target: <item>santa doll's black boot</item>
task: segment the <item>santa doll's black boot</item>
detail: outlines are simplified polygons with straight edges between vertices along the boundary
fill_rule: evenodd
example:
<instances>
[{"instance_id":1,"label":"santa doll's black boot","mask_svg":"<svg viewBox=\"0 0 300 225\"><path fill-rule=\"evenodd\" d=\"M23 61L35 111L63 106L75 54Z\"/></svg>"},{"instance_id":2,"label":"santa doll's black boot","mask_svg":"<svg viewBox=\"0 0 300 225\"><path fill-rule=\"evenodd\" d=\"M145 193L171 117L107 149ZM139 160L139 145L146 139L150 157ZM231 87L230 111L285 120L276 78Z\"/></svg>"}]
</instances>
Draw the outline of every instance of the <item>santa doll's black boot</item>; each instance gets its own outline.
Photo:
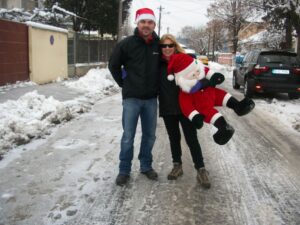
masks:
<instances>
[{"instance_id":1,"label":"santa doll's black boot","mask_svg":"<svg viewBox=\"0 0 300 225\"><path fill-rule=\"evenodd\" d=\"M239 101L235 98L234 97L230 97L226 105L228 107L234 110L235 112L238 116L242 116L247 114L253 110L255 106L255 104L253 100L247 97L240 101Z\"/></svg>"},{"instance_id":2,"label":"santa doll's black boot","mask_svg":"<svg viewBox=\"0 0 300 225\"><path fill-rule=\"evenodd\" d=\"M220 117L214 122L214 126L219 129L218 130L213 136L214 141L218 144L220 145L224 145L225 144L230 140L234 133L234 128L226 122L223 116L221 117Z\"/></svg>"}]
</instances>

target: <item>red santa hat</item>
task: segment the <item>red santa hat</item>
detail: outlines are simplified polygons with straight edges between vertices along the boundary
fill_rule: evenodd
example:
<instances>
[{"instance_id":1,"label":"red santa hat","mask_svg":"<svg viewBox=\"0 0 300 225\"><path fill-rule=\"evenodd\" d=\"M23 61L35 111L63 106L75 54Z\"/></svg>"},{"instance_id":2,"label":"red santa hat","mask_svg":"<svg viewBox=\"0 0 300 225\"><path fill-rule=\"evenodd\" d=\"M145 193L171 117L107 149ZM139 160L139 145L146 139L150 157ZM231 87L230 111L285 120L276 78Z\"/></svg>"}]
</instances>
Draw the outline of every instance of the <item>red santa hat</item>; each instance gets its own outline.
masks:
<instances>
[{"instance_id":1,"label":"red santa hat","mask_svg":"<svg viewBox=\"0 0 300 225\"><path fill-rule=\"evenodd\" d=\"M182 53L178 53L171 56L168 66L168 80L172 81L174 78L173 74L176 76L181 76L183 75L197 70L199 67L197 60L186 54Z\"/></svg>"},{"instance_id":2,"label":"red santa hat","mask_svg":"<svg viewBox=\"0 0 300 225\"><path fill-rule=\"evenodd\" d=\"M152 20L152 21L156 22L155 16L153 10L152 10L148 8L141 8L136 11L136 14L135 23L137 23L141 20Z\"/></svg>"}]
</instances>

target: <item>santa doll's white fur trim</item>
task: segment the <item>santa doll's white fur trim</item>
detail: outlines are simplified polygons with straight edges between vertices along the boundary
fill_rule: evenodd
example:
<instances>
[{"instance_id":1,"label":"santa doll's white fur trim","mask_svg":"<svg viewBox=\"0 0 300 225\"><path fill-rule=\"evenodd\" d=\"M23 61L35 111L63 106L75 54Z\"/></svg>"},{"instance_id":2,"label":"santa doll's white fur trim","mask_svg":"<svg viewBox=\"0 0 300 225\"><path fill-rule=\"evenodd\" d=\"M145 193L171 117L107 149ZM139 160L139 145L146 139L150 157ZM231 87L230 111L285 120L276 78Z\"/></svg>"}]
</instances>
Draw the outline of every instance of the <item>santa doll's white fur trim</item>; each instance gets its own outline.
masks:
<instances>
[{"instance_id":1,"label":"santa doll's white fur trim","mask_svg":"<svg viewBox=\"0 0 300 225\"><path fill-rule=\"evenodd\" d=\"M190 64L184 69L177 73L175 73L175 76L179 76L180 77L195 71L199 70L200 74L199 80L205 77L205 73L204 66L200 61L197 61L197 64L194 58L194 61Z\"/></svg>"},{"instance_id":2,"label":"santa doll's white fur trim","mask_svg":"<svg viewBox=\"0 0 300 225\"><path fill-rule=\"evenodd\" d=\"M196 79L190 80L183 78L185 77L180 76L176 76L175 79L176 85L180 87L183 92L190 93L190 89L191 90L193 86L195 86L198 80Z\"/></svg>"},{"instance_id":3,"label":"santa doll's white fur trim","mask_svg":"<svg viewBox=\"0 0 300 225\"><path fill-rule=\"evenodd\" d=\"M222 113L221 115L219 112L217 113L211 118L210 123L210 124L214 124L218 118L222 117Z\"/></svg>"},{"instance_id":4,"label":"santa doll's white fur trim","mask_svg":"<svg viewBox=\"0 0 300 225\"><path fill-rule=\"evenodd\" d=\"M224 97L222 103L223 106L226 106L228 101L232 96L231 94L227 93Z\"/></svg>"},{"instance_id":5,"label":"santa doll's white fur trim","mask_svg":"<svg viewBox=\"0 0 300 225\"><path fill-rule=\"evenodd\" d=\"M199 112L195 110L194 110L189 114L188 118L190 118L188 119L192 121L193 117L198 114L199 114Z\"/></svg>"}]
</instances>

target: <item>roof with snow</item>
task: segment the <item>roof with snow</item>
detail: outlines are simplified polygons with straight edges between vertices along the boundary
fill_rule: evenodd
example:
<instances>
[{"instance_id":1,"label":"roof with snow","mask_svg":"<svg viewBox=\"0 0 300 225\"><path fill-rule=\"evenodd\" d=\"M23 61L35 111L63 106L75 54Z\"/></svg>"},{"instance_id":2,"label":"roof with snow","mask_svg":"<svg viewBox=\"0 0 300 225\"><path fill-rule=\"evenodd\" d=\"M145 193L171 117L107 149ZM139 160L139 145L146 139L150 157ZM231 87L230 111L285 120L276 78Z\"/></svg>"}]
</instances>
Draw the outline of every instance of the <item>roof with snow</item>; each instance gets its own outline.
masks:
<instances>
[{"instance_id":1,"label":"roof with snow","mask_svg":"<svg viewBox=\"0 0 300 225\"><path fill-rule=\"evenodd\" d=\"M58 32L67 33L68 33L68 30L61 28L49 25L47 25L43 24L30 21L28 21L24 23L28 24L27 25L32 27L42 29L54 31Z\"/></svg>"},{"instance_id":2,"label":"roof with snow","mask_svg":"<svg viewBox=\"0 0 300 225\"><path fill-rule=\"evenodd\" d=\"M262 43L264 38L267 34L267 30L263 30L265 31L262 31L249 37L249 38L239 41L240 44L249 43Z\"/></svg>"}]
</instances>

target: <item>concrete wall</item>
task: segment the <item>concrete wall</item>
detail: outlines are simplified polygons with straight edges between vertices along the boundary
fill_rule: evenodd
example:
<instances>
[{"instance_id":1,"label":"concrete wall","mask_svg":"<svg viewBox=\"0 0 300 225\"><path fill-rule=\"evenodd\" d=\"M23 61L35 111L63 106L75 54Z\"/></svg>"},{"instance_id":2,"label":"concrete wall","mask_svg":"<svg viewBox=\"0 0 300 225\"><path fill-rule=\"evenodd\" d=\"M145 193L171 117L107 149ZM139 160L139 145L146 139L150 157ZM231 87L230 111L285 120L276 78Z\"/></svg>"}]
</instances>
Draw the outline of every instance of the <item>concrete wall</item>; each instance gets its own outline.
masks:
<instances>
[{"instance_id":1,"label":"concrete wall","mask_svg":"<svg viewBox=\"0 0 300 225\"><path fill-rule=\"evenodd\" d=\"M30 80L38 84L42 84L50 82L59 78L64 79L68 77L67 50L67 33L59 32L60 31L47 30L29 26L29 60Z\"/></svg>"},{"instance_id":2,"label":"concrete wall","mask_svg":"<svg viewBox=\"0 0 300 225\"><path fill-rule=\"evenodd\" d=\"M0 8L7 8L7 0L0 0Z\"/></svg>"}]
</instances>

